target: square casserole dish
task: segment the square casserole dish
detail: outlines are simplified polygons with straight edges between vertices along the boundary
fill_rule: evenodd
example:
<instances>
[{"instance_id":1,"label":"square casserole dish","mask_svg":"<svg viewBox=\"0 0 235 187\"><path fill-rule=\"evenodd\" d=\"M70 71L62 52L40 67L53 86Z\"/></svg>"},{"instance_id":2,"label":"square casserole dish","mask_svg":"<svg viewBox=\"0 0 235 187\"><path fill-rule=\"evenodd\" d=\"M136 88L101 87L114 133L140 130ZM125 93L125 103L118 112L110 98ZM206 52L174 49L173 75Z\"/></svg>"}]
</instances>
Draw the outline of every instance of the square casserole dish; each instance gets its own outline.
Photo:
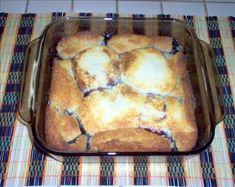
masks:
<instances>
[{"instance_id":1,"label":"square casserole dish","mask_svg":"<svg viewBox=\"0 0 235 187\"><path fill-rule=\"evenodd\" d=\"M218 73L214 63L215 59L213 50L208 44L198 39L196 35L191 28L181 21L173 19L157 19L133 20L129 18L121 18L117 19L105 18L95 18L89 19L80 17L78 18L67 17L54 21L47 26L41 36L30 43L28 47L23 76L21 94L18 112L18 118L22 123L31 125L33 140L38 147L49 154L58 155L66 155L70 156L75 155L189 155L198 153L208 147L213 139L216 125L223 119L223 107L221 99L221 89L218 77ZM118 142L112 144L112 140L103 144L108 146L104 149L90 149L90 142L92 142L92 136L87 134L84 130L81 130L81 136L86 136L86 150L61 148L54 147L47 143L46 136L51 135L53 139L58 132L52 128L48 135L46 121L48 113L48 108L50 104L49 98L52 79L52 74L55 64L54 59L58 57L57 46L59 41L84 31L90 31L104 37L104 41L102 45L106 46L110 39L118 35L142 35L151 38L160 36L172 38L172 50L169 54L174 54L180 51L184 55L183 65L187 73L192 93L193 107L193 111L195 119L197 137L194 146L189 150L177 149L173 135L170 135L163 131L157 133L152 127L138 126L135 128L143 130L149 133L149 137L155 136L167 138L173 146L170 151L162 149L141 149L138 152L138 145L131 144L123 151L114 147L118 145ZM126 141L129 135L131 136L132 130L134 135L134 142L138 142L138 131L131 129L119 130ZM101 142L108 137L104 134L100 133L98 138ZM192 141L185 136L182 141L187 142ZM154 139L147 140L146 145L152 140L151 144L155 144ZM77 136L74 140L66 143L71 144L77 141ZM164 147L164 140L160 146ZM110 112L106 112L108 117ZM173 120L172 125L176 125ZM184 123L179 125L184 127ZM68 131L73 131L73 129L68 129ZM80 110L86 110L85 107ZM64 113L69 115L68 111ZM110 136L116 136L111 133ZM79 128L81 124L77 124ZM64 89L62 84L61 89Z\"/></svg>"}]
</instances>

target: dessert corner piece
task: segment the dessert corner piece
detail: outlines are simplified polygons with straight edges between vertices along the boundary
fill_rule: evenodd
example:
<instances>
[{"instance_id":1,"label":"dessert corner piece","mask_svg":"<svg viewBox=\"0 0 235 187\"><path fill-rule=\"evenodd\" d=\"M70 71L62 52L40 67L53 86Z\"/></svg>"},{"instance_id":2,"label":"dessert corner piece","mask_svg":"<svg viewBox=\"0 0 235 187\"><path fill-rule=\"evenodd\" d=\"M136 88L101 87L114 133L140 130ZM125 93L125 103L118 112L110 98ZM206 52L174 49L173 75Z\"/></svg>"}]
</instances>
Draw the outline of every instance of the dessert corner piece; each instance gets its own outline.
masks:
<instances>
[{"instance_id":1,"label":"dessert corner piece","mask_svg":"<svg viewBox=\"0 0 235 187\"><path fill-rule=\"evenodd\" d=\"M79 126L78 122L74 117L70 116L66 116L66 115L55 110L47 106L46 110L45 127L45 135L48 146L50 148L53 150L60 151L74 150L81 151L86 151L86 138L78 127ZM76 143L76 147L73 146L74 143Z\"/></svg>"},{"instance_id":2,"label":"dessert corner piece","mask_svg":"<svg viewBox=\"0 0 235 187\"><path fill-rule=\"evenodd\" d=\"M114 36L105 43L102 36L88 31L76 33L76 35L63 38L57 45L57 51L62 60L55 59L53 63L51 84L45 122L45 135L47 144L54 149L62 152L71 151L96 153L103 152L154 152L189 151L193 149L196 143L198 134L195 116L194 102L192 90L187 69L184 63L183 53L180 51L174 51L173 42L173 38L158 36L154 37L132 34L122 34Z\"/></svg>"},{"instance_id":3,"label":"dessert corner piece","mask_svg":"<svg viewBox=\"0 0 235 187\"><path fill-rule=\"evenodd\" d=\"M107 131L97 132L99 133L94 134L91 145L91 151L97 152L101 151L110 152L170 152L172 148L170 143L167 138L166 138L162 136L158 136L152 133L145 130L134 128L128 128L126 129L119 129Z\"/></svg>"},{"instance_id":4,"label":"dessert corner piece","mask_svg":"<svg viewBox=\"0 0 235 187\"><path fill-rule=\"evenodd\" d=\"M70 59L80 52L88 48L100 45L104 44L103 43L103 38L102 36L92 32L88 31L84 31L76 34L76 35L65 37L58 43L57 48L58 55L63 59Z\"/></svg>"}]
</instances>

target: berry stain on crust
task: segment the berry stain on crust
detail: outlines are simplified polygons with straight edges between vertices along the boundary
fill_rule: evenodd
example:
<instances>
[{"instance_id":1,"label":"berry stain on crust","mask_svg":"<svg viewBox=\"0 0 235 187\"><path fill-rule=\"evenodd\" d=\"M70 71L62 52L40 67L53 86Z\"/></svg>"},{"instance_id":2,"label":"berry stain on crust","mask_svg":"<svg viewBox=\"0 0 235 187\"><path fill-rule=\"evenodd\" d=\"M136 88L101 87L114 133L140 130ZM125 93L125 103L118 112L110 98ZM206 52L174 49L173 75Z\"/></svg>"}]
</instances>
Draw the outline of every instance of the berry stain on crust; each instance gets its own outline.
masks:
<instances>
[{"instance_id":1,"label":"berry stain on crust","mask_svg":"<svg viewBox=\"0 0 235 187\"><path fill-rule=\"evenodd\" d=\"M168 139L171 143L172 151L177 151L176 141L173 138L170 131L169 130L165 130L152 127L146 126L140 126L137 128L142 129L143 129L151 133L155 134L159 136L163 136Z\"/></svg>"}]
</instances>

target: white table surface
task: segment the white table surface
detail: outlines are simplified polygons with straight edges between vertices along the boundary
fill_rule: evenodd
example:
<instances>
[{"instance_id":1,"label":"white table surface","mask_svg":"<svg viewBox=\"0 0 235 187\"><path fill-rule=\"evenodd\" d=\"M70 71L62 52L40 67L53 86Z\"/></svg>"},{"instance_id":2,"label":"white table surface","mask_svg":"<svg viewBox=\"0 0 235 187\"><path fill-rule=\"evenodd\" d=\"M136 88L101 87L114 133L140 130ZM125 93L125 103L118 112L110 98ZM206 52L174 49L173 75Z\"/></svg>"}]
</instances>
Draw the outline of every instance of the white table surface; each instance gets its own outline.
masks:
<instances>
[{"instance_id":1,"label":"white table surface","mask_svg":"<svg viewBox=\"0 0 235 187\"><path fill-rule=\"evenodd\" d=\"M0 12L17 13L28 13L51 12L82 12L105 13L111 13L130 14L134 13L139 14L165 14L184 15L215 16L235 16L235 0L192 0L188 1L184 0L0 0Z\"/></svg>"}]
</instances>

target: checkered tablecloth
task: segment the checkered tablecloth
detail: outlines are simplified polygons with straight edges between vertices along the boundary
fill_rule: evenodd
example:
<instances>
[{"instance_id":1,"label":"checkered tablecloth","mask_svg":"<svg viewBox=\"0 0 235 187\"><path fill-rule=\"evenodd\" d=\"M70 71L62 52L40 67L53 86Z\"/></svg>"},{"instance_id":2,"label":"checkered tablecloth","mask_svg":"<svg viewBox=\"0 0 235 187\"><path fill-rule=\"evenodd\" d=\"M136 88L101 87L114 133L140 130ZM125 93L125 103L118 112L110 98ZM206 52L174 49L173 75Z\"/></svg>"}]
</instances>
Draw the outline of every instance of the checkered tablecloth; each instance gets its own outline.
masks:
<instances>
[{"instance_id":1,"label":"checkered tablecloth","mask_svg":"<svg viewBox=\"0 0 235 187\"><path fill-rule=\"evenodd\" d=\"M191 157L176 157L166 156L162 157L152 156L133 157L129 156L123 157L65 157L63 162L58 161L48 156L37 150L32 142L30 128L22 124L16 120L16 113L18 105L21 79L26 47L29 42L40 35L45 26L53 20L63 16L86 16L91 19L95 16L101 16L116 17L119 15L109 14L106 15L82 14L75 13L71 14L59 13L37 14L14 14L0 13L0 185L9 186L42 185L58 186L63 185L131 185L180 186L227 186L225 187L235 186L235 113L233 100L235 99L235 17L207 17L185 16L157 15L152 17L172 17L183 20L194 29L199 38L211 44L214 49L216 56L216 64L218 68L224 92L223 95L226 110L226 114L223 122L216 127L215 137L210 147L198 155ZM124 15L134 17L136 15ZM143 18L146 16L142 15L138 16Z\"/></svg>"}]
</instances>

